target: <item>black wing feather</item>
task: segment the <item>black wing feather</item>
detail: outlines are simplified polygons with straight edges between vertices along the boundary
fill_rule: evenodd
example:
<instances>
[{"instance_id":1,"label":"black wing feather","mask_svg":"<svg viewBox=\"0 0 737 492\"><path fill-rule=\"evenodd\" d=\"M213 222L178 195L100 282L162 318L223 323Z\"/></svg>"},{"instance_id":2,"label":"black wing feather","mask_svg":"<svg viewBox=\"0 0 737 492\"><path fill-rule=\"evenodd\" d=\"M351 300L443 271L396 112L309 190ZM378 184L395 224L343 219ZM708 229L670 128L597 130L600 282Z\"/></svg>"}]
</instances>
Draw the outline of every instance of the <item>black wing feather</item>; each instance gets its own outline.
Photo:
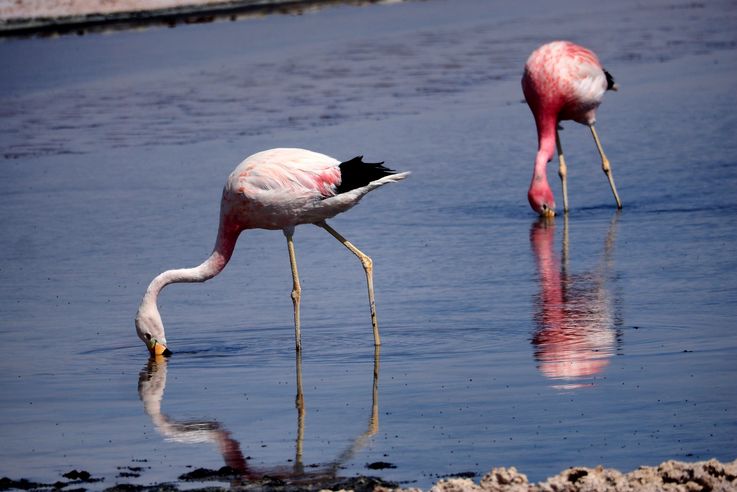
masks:
<instances>
[{"instance_id":1,"label":"black wing feather","mask_svg":"<svg viewBox=\"0 0 737 492\"><path fill-rule=\"evenodd\" d=\"M613 76L606 70L604 70L607 82L607 86L606 90L611 90L615 87L615 82Z\"/></svg>"},{"instance_id":2,"label":"black wing feather","mask_svg":"<svg viewBox=\"0 0 737 492\"><path fill-rule=\"evenodd\" d=\"M374 181L386 176L395 174L395 171L385 167L383 162L375 163L369 163L363 162L363 156L358 156L348 161L342 162L339 166L341 174L341 183L337 186L336 191L338 194L350 191L354 189L363 187Z\"/></svg>"}]
</instances>

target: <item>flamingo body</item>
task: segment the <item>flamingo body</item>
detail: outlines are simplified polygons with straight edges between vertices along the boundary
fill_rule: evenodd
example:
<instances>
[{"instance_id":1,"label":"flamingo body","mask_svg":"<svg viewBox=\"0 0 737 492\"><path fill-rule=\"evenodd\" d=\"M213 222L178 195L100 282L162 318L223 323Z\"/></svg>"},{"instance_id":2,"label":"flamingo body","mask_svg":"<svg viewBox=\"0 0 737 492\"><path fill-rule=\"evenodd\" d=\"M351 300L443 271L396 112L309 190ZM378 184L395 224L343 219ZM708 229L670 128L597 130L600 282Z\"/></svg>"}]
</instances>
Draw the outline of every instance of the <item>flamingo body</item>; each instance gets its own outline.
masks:
<instances>
[{"instance_id":1,"label":"flamingo body","mask_svg":"<svg viewBox=\"0 0 737 492\"><path fill-rule=\"evenodd\" d=\"M229 176L224 187L223 202L227 207L227 218L243 228L282 229L304 223L314 222L330 218L335 215L325 203L325 199L336 196L336 187L341 181L339 166L340 162L332 157L302 149L272 149L252 155L241 162Z\"/></svg>"},{"instance_id":2,"label":"flamingo body","mask_svg":"<svg viewBox=\"0 0 737 492\"><path fill-rule=\"evenodd\" d=\"M324 154L296 148L278 148L257 153L243 160L228 177L222 193L219 228L213 253L198 267L164 271L152 280L140 304L135 321L137 333L154 355L169 354L163 324L157 306L158 295L167 284L181 282L203 282L217 275L227 265L239 236L244 230L257 228L283 231L287 239L294 284L292 294L295 314L295 331L297 350L301 347L299 321L300 288L292 237L296 226L302 224L315 224L325 229L359 258L366 272L375 342L380 345L373 297L372 260L326 224L325 220L353 207L369 192L385 184L403 179L410 173L396 173L380 164L364 163L360 156L343 163Z\"/></svg>"},{"instance_id":3,"label":"flamingo body","mask_svg":"<svg viewBox=\"0 0 737 492\"><path fill-rule=\"evenodd\" d=\"M255 228L281 230L301 224L314 223L331 218L353 207L366 193L387 182L399 180L406 175L389 174L350 190L341 187L345 180L345 171L341 171L341 162L329 156L303 149L279 148L259 152L243 160L228 177L223 191L223 213L230 226L245 230ZM353 160L345 163L343 168L357 162Z\"/></svg>"},{"instance_id":4,"label":"flamingo body","mask_svg":"<svg viewBox=\"0 0 737 492\"><path fill-rule=\"evenodd\" d=\"M591 51L583 47L567 41L557 41L543 45L535 50L527 60L522 81L523 92L539 127L548 130L552 121L553 127L561 120L573 120L582 124L591 124L596 122L595 110L601 103L608 84L606 74L597 56Z\"/></svg>"},{"instance_id":5,"label":"flamingo body","mask_svg":"<svg viewBox=\"0 0 737 492\"><path fill-rule=\"evenodd\" d=\"M602 166L608 177L619 209L621 205L611 174L609 162L604 154L594 128L597 110L607 90L617 90L617 86L609 73L604 70L596 54L582 46L566 41L555 41L541 46L532 52L526 63L522 80L523 93L535 119L538 136L538 148L532 180L528 192L528 199L533 209L542 215L554 216L555 202L546 177L546 167L558 147L560 166L559 170L564 190L564 210L568 211L566 177L567 171L558 134L558 122L565 120L572 120L590 127L602 159Z\"/></svg>"}]
</instances>

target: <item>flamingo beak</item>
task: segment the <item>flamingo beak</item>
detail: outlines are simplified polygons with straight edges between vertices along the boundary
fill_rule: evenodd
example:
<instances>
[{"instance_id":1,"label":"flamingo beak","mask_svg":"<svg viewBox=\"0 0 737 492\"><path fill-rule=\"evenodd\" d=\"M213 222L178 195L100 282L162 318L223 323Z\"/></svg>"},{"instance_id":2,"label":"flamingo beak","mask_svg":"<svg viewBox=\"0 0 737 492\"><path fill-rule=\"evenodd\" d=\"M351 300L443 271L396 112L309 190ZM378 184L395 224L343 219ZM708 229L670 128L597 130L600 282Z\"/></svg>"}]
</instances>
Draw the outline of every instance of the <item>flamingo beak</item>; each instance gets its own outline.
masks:
<instances>
[{"instance_id":1,"label":"flamingo beak","mask_svg":"<svg viewBox=\"0 0 737 492\"><path fill-rule=\"evenodd\" d=\"M555 211L551 208L546 208L540 215L543 217L547 218L551 218L555 216Z\"/></svg>"},{"instance_id":2,"label":"flamingo beak","mask_svg":"<svg viewBox=\"0 0 737 492\"><path fill-rule=\"evenodd\" d=\"M172 352L167 348L165 344L162 343L155 339L153 339L149 346L149 350L152 356L163 356L167 357L172 355Z\"/></svg>"}]
</instances>

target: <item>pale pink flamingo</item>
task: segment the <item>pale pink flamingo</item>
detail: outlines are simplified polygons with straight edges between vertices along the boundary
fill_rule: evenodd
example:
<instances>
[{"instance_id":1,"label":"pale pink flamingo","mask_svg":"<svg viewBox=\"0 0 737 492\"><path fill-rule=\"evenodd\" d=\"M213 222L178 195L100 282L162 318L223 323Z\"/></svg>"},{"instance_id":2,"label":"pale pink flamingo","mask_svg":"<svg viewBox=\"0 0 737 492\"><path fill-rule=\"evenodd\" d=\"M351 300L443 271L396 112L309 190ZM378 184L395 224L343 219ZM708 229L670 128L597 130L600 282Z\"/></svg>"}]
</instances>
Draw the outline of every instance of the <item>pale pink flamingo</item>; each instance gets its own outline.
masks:
<instances>
[{"instance_id":1,"label":"pale pink flamingo","mask_svg":"<svg viewBox=\"0 0 737 492\"><path fill-rule=\"evenodd\" d=\"M555 212L554 197L546 177L547 164L552 158L557 145L559 161L559 173L562 183L565 213L569 210L567 191L567 169L558 133L558 123L563 120L572 120L589 126L602 161L602 168L607 177L618 208L623 208L615 186L609 161L605 155L595 128L596 112L606 91L618 88L610 74L603 69L596 55L588 49L567 41L556 41L541 46L534 51L527 60L522 80L522 86L525 98L535 118L538 136L538 148L532 180L528 192L529 203L536 212L545 216L553 216Z\"/></svg>"},{"instance_id":2,"label":"pale pink flamingo","mask_svg":"<svg viewBox=\"0 0 737 492\"><path fill-rule=\"evenodd\" d=\"M365 163L360 156L344 162L322 154L298 148L279 148L256 153L242 161L228 177L222 195L219 228L214 248L210 256L197 267L164 271L153 279L143 297L135 319L137 333L152 354L172 354L168 348L163 324L157 305L158 294L167 284L181 282L204 282L219 274L229 261L240 233L248 229L282 230L286 237L293 279L292 297L294 310L296 349L301 350L300 319L299 313L301 292L292 236L296 225L313 224L323 228L359 258L366 274L375 346L380 344L373 289L373 261L324 221L351 208L367 193L385 184L405 178L409 173L396 173L379 163Z\"/></svg>"}]
</instances>

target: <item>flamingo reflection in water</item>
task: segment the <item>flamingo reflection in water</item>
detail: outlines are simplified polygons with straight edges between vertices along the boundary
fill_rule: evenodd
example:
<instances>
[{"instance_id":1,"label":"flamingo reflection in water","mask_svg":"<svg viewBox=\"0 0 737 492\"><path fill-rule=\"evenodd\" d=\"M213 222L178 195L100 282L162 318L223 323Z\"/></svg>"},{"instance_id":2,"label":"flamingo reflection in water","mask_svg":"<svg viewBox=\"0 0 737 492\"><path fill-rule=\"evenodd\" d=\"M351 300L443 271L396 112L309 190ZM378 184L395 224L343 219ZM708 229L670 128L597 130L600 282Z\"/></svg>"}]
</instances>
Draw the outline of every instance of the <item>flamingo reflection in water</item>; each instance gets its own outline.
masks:
<instances>
[{"instance_id":1,"label":"flamingo reflection in water","mask_svg":"<svg viewBox=\"0 0 737 492\"><path fill-rule=\"evenodd\" d=\"M295 402L297 413L297 435L295 445L295 457L289 464L272 467L251 467L241 449L240 443L217 421L180 421L173 419L162 413L161 408L167 377L167 359L161 355L151 357L139 375L138 392L146 413L150 418L157 431L167 440L188 444L212 443L216 445L223 458L225 465L232 469L232 474L228 473L232 487L265 479L283 481L293 485L328 484L337 480L340 467L354 456L378 430L378 383L380 348L376 345L374 355L373 382L371 413L369 417L367 430L356 438L352 443L330 463L317 467L309 464L307 473L303 461L303 448L305 417L305 406L302 385L301 352L296 352L296 373L297 391Z\"/></svg>"},{"instance_id":2,"label":"flamingo reflection in water","mask_svg":"<svg viewBox=\"0 0 737 492\"><path fill-rule=\"evenodd\" d=\"M617 312L619 303L614 300L608 285L613 263L612 256L616 233L616 225L619 215L618 211L611 221L604 245L601 261L597 268L582 274L569 273L569 250L568 217L564 216L562 263L553 250L555 239L555 219L541 218L531 226L530 239L538 270L540 290L535 299L536 310L535 319L537 327L532 341L539 370L544 376L561 383L553 386L560 389L570 389L593 385L590 380L605 369L616 350L621 322Z\"/></svg>"}]
</instances>

